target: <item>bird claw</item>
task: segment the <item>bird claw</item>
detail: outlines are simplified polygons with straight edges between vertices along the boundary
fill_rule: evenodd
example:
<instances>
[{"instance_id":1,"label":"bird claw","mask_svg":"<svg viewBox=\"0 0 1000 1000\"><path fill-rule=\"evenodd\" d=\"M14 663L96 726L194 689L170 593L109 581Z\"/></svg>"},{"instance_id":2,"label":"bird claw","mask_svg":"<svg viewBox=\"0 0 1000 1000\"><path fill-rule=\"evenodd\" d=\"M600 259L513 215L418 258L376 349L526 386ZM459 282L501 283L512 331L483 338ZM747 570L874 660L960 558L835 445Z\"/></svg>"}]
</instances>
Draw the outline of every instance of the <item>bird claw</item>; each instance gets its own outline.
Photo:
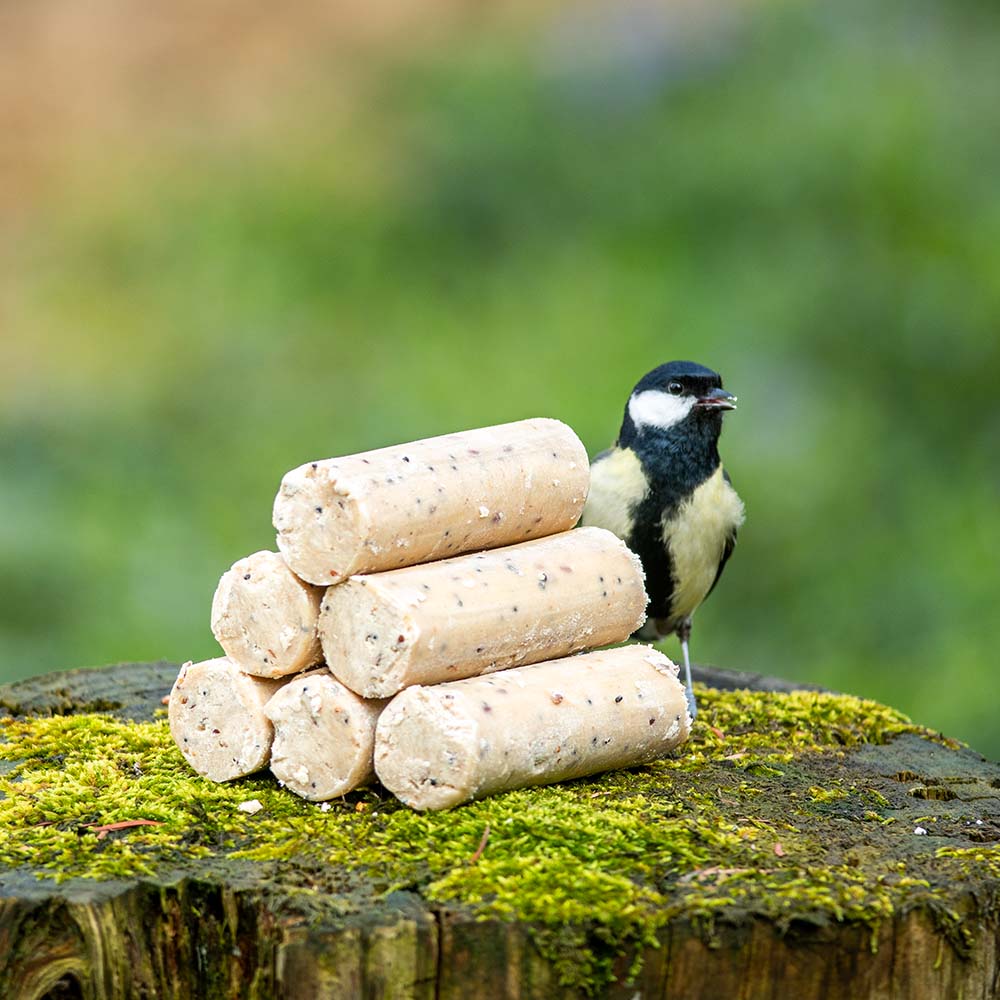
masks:
<instances>
[{"instance_id":1,"label":"bird claw","mask_svg":"<svg viewBox=\"0 0 1000 1000\"><path fill-rule=\"evenodd\" d=\"M695 696L693 690L688 686L685 691L687 703L688 713L692 722L697 718L697 705Z\"/></svg>"},{"instance_id":2,"label":"bird claw","mask_svg":"<svg viewBox=\"0 0 1000 1000\"><path fill-rule=\"evenodd\" d=\"M697 705L694 693L691 672L689 649L690 623L688 618L677 631L681 641L685 678L685 691L689 715L693 723L697 715Z\"/></svg>"}]
</instances>

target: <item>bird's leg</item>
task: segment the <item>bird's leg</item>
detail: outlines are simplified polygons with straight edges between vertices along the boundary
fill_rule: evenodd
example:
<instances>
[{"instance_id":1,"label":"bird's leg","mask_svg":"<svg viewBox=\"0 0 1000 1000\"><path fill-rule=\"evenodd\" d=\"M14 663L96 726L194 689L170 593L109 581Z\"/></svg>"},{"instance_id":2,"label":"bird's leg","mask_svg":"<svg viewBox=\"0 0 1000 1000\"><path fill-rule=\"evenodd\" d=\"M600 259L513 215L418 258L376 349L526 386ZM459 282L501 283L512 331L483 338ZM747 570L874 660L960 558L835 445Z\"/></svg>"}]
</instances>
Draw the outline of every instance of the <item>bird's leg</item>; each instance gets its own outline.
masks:
<instances>
[{"instance_id":1,"label":"bird's leg","mask_svg":"<svg viewBox=\"0 0 1000 1000\"><path fill-rule=\"evenodd\" d=\"M690 617L681 620L676 629L676 633L681 643L682 652L684 664L686 696L688 705L688 711L692 721L697 717L697 705L693 690L693 685L690 666L689 643L692 625Z\"/></svg>"}]
</instances>

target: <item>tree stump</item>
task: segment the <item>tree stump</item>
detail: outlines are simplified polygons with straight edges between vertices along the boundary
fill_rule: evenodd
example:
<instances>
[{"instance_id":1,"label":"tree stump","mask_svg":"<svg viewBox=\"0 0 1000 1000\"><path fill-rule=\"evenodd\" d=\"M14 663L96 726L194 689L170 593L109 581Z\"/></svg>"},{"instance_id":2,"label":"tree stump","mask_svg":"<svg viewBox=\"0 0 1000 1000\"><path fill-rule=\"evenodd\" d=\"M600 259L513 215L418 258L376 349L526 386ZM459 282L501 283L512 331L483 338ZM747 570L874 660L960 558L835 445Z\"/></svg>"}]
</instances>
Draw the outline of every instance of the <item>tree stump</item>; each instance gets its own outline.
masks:
<instances>
[{"instance_id":1,"label":"tree stump","mask_svg":"<svg viewBox=\"0 0 1000 1000\"><path fill-rule=\"evenodd\" d=\"M0 687L0 881L0 998L275 997L553 998L574 996L720 998L985 998L1000 995L1000 766L874 703L743 674L702 671L701 710L691 741L657 764L555 786L514 792L438 814L413 814L376 786L322 806L298 800L266 774L220 786L193 775L169 740L161 702L179 667L159 662L74 671Z\"/></svg>"}]
</instances>

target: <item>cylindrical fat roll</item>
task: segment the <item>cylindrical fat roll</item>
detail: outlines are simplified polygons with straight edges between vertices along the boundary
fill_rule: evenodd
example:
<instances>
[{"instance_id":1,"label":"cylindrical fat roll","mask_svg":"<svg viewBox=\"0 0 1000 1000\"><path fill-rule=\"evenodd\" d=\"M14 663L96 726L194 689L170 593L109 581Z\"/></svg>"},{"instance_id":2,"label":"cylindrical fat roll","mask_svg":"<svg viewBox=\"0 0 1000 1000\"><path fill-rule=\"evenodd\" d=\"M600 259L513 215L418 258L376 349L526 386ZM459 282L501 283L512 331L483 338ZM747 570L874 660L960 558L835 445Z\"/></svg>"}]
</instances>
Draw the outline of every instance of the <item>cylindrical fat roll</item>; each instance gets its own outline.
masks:
<instances>
[{"instance_id":1,"label":"cylindrical fat roll","mask_svg":"<svg viewBox=\"0 0 1000 1000\"><path fill-rule=\"evenodd\" d=\"M492 675L428 687L414 686L397 695L381 715L376 731L375 766L380 781L407 805L420 810L445 808L504 790L571 779L610 769L643 764L660 757L689 737L690 724L683 687L677 679L677 666L653 648L635 645L575 656Z\"/></svg>"},{"instance_id":2,"label":"cylindrical fat roll","mask_svg":"<svg viewBox=\"0 0 1000 1000\"><path fill-rule=\"evenodd\" d=\"M285 787L309 800L320 801L337 797L374 780L373 756L376 721L386 702L362 699L339 683L325 668L306 673L290 681L266 703L264 710L274 726L275 733L271 753L271 771Z\"/></svg>"},{"instance_id":3,"label":"cylindrical fat roll","mask_svg":"<svg viewBox=\"0 0 1000 1000\"><path fill-rule=\"evenodd\" d=\"M278 677L296 673L321 661L323 657L315 627L323 590L299 580L279 553L261 550L237 562L221 578L212 602L211 625L213 633L227 655L242 671L263 677Z\"/></svg>"},{"instance_id":4,"label":"cylindrical fat roll","mask_svg":"<svg viewBox=\"0 0 1000 1000\"><path fill-rule=\"evenodd\" d=\"M572 429L557 420L539 418L438 437L346 457L310 462L286 474L274 503L273 518L280 549L296 574L315 584L331 584L353 574L382 571L561 532L577 524L590 483L587 453Z\"/></svg>"},{"instance_id":5,"label":"cylindrical fat roll","mask_svg":"<svg viewBox=\"0 0 1000 1000\"><path fill-rule=\"evenodd\" d=\"M221 657L201 662L184 664L171 691L168 712L171 735L189 764L208 779L220 782L242 777L264 768L268 763L273 735L272 726L262 707L283 684L282 680L264 679L242 673L228 658Z\"/></svg>"},{"instance_id":6,"label":"cylindrical fat roll","mask_svg":"<svg viewBox=\"0 0 1000 1000\"><path fill-rule=\"evenodd\" d=\"M388 697L409 685L438 683L539 661L626 639L645 620L646 598L640 561L612 532L590 526L509 547L368 576L358 576L326 590L318 626L327 665L342 682L364 697Z\"/></svg>"}]
</instances>

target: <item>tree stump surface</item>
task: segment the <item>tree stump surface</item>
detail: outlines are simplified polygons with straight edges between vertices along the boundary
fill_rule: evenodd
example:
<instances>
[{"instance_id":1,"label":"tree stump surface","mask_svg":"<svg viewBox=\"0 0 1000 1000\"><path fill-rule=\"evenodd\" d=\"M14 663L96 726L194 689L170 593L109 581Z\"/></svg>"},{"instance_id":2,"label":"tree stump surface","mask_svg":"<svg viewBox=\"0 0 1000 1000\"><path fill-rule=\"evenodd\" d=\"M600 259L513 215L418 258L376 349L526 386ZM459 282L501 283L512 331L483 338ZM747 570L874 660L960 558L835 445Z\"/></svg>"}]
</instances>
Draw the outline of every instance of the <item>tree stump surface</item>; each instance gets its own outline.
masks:
<instances>
[{"instance_id":1,"label":"tree stump surface","mask_svg":"<svg viewBox=\"0 0 1000 1000\"><path fill-rule=\"evenodd\" d=\"M547 998L578 996L718 998L993 998L1000 994L1000 765L911 724L882 706L762 677L708 668L700 670L702 710L690 743L656 766L512 793L439 814L415 815L378 788L361 790L324 808L294 798L265 774L220 787L194 776L166 737L162 703L179 665L163 662L71 671L0 687L0 851L0 998L279 997ZM256 798L265 808L254 816L240 811L237 803Z\"/></svg>"}]
</instances>

